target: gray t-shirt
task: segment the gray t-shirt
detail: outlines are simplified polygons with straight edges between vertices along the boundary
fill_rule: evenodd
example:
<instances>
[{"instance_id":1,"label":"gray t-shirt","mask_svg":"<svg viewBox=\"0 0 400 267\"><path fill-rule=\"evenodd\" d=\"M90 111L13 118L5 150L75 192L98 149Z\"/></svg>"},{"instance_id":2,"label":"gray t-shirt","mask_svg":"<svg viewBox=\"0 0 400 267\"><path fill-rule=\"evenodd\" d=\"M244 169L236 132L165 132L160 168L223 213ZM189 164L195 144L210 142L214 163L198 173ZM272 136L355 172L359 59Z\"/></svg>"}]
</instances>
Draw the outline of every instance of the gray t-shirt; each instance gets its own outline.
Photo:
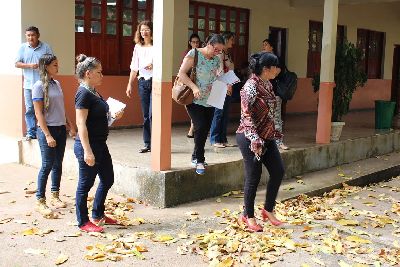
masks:
<instances>
[{"instance_id":1,"label":"gray t-shirt","mask_svg":"<svg viewBox=\"0 0 400 267\"><path fill-rule=\"evenodd\" d=\"M66 119L64 102L64 98L62 90L58 81L52 80L49 84L49 89L48 93L49 97L49 107L47 111L43 110L47 126L59 126L66 125ZM41 81L37 81L33 86L32 93L32 101L44 101L44 95L43 86Z\"/></svg>"}]
</instances>

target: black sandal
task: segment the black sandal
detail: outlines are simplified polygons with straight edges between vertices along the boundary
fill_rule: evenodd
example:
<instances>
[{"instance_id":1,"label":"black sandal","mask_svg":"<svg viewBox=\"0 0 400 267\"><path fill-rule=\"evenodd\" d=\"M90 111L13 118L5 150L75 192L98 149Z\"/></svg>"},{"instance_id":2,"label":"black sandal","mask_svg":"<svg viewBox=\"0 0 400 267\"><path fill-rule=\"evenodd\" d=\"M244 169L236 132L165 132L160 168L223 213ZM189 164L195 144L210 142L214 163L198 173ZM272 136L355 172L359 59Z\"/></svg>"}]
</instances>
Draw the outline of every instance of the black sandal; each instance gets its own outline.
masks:
<instances>
[{"instance_id":1,"label":"black sandal","mask_svg":"<svg viewBox=\"0 0 400 267\"><path fill-rule=\"evenodd\" d=\"M144 147L140 149L139 152L140 153L146 153L151 151L151 148L149 147Z\"/></svg>"}]
</instances>

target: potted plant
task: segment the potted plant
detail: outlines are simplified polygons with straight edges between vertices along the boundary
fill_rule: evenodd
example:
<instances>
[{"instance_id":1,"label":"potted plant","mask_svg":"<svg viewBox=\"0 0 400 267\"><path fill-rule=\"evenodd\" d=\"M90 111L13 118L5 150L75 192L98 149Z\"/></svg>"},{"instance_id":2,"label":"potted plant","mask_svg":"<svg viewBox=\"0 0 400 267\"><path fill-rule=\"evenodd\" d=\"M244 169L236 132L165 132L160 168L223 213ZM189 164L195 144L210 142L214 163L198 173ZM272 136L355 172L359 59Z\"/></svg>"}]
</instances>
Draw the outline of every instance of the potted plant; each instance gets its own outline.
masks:
<instances>
[{"instance_id":1,"label":"potted plant","mask_svg":"<svg viewBox=\"0 0 400 267\"><path fill-rule=\"evenodd\" d=\"M353 94L358 87L363 87L367 80L367 74L361 69L360 64L363 58L363 51L348 41L344 41L342 44L338 44L336 49L335 66L334 76L335 86L333 90L332 113L331 122L332 120L331 141L338 141L340 137L342 129L345 123L342 121L342 117L349 112L349 107ZM316 74L311 82L315 92L319 91L320 79L320 75Z\"/></svg>"}]
</instances>

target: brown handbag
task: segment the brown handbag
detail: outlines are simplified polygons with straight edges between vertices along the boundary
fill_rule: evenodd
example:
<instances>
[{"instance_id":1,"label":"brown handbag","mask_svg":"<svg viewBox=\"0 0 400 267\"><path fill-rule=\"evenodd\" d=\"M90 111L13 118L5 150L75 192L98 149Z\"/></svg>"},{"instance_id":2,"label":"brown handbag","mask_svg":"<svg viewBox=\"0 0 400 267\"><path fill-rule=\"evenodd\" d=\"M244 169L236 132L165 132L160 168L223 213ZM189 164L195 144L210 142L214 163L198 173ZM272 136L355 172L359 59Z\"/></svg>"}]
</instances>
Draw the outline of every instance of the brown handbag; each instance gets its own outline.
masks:
<instances>
[{"instance_id":1,"label":"brown handbag","mask_svg":"<svg viewBox=\"0 0 400 267\"><path fill-rule=\"evenodd\" d=\"M174 81L174 85L172 89L172 97L175 101L176 102L181 105L188 105L192 103L194 98L193 92L191 88L183 83L179 78L178 75ZM190 78L195 84L196 81L197 66L198 56L198 52L196 48L195 50L194 63L191 71Z\"/></svg>"}]
</instances>

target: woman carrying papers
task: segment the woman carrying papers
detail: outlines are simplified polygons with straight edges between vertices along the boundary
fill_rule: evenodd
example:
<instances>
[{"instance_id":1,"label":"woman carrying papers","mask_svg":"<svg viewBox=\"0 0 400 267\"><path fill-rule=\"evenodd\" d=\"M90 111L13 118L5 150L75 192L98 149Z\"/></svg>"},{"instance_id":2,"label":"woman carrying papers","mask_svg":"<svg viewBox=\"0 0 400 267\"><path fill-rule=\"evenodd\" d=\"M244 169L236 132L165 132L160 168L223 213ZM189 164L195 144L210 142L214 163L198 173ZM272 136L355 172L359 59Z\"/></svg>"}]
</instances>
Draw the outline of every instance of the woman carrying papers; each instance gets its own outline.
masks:
<instances>
[{"instance_id":1,"label":"woman carrying papers","mask_svg":"<svg viewBox=\"0 0 400 267\"><path fill-rule=\"evenodd\" d=\"M210 133L210 142L212 146L219 148L230 147L235 146L227 142L227 130L229 110L231 100L232 90L232 86L233 85L229 84L223 107L223 109L215 108L214 114L211 126ZM234 64L228 52L233 47L235 40L235 36L233 32L227 31L222 33L225 43L224 48L222 52L219 56L222 62L221 66L224 73L231 71L233 72Z\"/></svg>"},{"instance_id":2,"label":"woman carrying papers","mask_svg":"<svg viewBox=\"0 0 400 267\"><path fill-rule=\"evenodd\" d=\"M66 203L60 200L59 195L60 185L62 173L62 165L66 143L66 124L69 128L71 137L76 135L75 127L66 116L65 109L63 92L59 82L54 79L58 72L58 60L54 55L48 54L44 54L39 60L39 66L40 80L33 85L32 94L32 98L36 117L38 121L37 137L41 153L42 163L37 179L36 206L36 210L44 216L49 218L53 214L52 210L47 206L45 194L48 177L52 171L51 179L52 183L50 204L56 208L66 208Z\"/></svg>"},{"instance_id":3,"label":"woman carrying papers","mask_svg":"<svg viewBox=\"0 0 400 267\"><path fill-rule=\"evenodd\" d=\"M110 118L109 106L95 88L101 84L103 76L101 64L99 60L93 57L88 57L82 54L77 57L76 75L80 83L75 97L76 119L78 130L78 134L75 140L74 151L79 167L79 177L76 195L76 211L78 223L78 227L83 231L88 232L103 232L102 224L117 224L117 221L105 215L105 202L108 191L114 183L114 174L112 160L106 143L108 135L108 125ZM88 193L94 184L97 174L99 177L100 181L96 192L92 210L92 216L93 222L89 221L87 202ZM115 113L115 120L122 117L123 112Z\"/></svg>"},{"instance_id":4,"label":"woman carrying papers","mask_svg":"<svg viewBox=\"0 0 400 267\"><path fill-rule=\"evenodd\" d=\"M151 132L152 110L152 96L153 56L152 21L143 21L138 24L135 36L135 45L132 57L131 66L130 65L131 70L129 80L127 87L126 93L129 98L132 96L133 86L133 82L138 75L138 88L141 101L141 105L144 122L143 125L143 135L144 147L139 150L139 153L151 152Z\"/></svg>"},{"instance_id":5,"label":"woman carrying papers","mask_svg":"<svg viewBox=\"0 0 400 267\"><path fill-rule=\"evenodd\" d=\"M187 109L194 126L194 141L195 145L191 160L193 165L195 165L197 174L202 175L205 173L205 164L204 149L214 112L214 108L206 103L210 94L213 82L217 80L217 78L220 73L220 66L221 62L218 56L222 51L224 47L224 40L222 36L218 34L214 34L209 39L204 47L198 49L198 58L196 79L195 83L191 81L187 74L191 69L194 63L195 48L188 52L181 65L178 75L182 81L192 89L195 98L192 104L186 106Z\"/></svg>"},{"instance_id":6,"label":"woman carrying papers","mask_svg":"<svg viewBox=\"0 0 400 267\"><path fill-rule=\"evenodd\" d=\"M267 168L270 177L268 181L266 198L264 206L261 210L261 214L263 221L269 220L271 224L276 225L283 224L273 214L275 202L284 173L284 169L283 162L276 144L275 139L280 138L280 133L275 129L274 120L274 114L276 105L276 101L272 86L269 80L274 79L278 74L278 59L274 54L266 52L262 52L251 56L249 66L252 74L243 87L241 91L241 115L240 124L235 136L243 157L245 173L244 200L245 207L244 212L239 218L239 224L245 224L250 231L262 231L264 228L257 223L254 216L254 203L257 189L260 179L263 165Z\"/></svg>"}]
</instances>

